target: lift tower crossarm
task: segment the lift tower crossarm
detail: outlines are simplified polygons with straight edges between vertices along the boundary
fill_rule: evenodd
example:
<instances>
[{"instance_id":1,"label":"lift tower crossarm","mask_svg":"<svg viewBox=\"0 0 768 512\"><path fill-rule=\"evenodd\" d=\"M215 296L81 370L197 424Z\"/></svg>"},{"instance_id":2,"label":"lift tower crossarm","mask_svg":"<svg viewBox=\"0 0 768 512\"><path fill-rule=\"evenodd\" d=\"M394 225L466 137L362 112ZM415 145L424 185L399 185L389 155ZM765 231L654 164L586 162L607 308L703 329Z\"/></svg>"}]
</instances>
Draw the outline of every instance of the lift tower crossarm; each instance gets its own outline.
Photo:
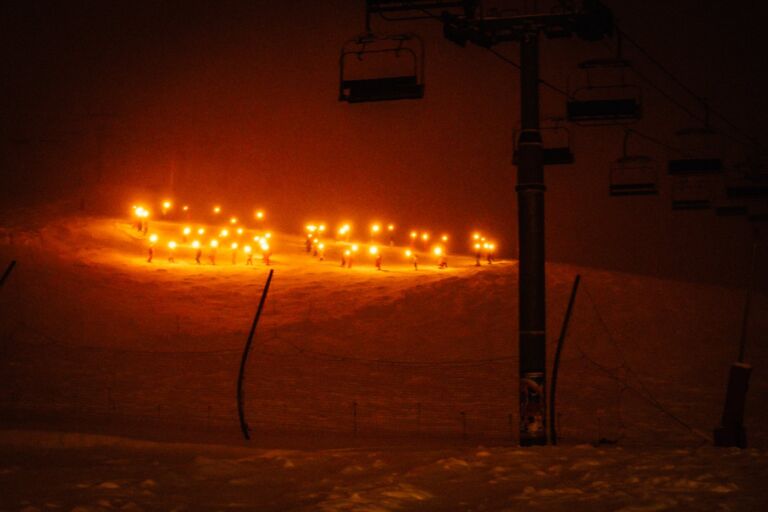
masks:
<instances>
[{"instance_id":1,"label":"lift tower crossarm","mask_svg":"<svg viewBox=\"0 0 768 512\"><path fill-rule=\"evenodd\" d=\"M463 47L468 41L482 47L489 48L500 43L513 41L520 42L529 34L543 32L548 38L562 38L575 36L588 41L596 41L611 35L613 30L613 22L612 13L598 2L585 2L585 6L581 11L553 14L538 14L503 17L495 17L475 18L471 16L462 16L443 11L442 18L446 38Z\"/></svg>"}]
</instances>

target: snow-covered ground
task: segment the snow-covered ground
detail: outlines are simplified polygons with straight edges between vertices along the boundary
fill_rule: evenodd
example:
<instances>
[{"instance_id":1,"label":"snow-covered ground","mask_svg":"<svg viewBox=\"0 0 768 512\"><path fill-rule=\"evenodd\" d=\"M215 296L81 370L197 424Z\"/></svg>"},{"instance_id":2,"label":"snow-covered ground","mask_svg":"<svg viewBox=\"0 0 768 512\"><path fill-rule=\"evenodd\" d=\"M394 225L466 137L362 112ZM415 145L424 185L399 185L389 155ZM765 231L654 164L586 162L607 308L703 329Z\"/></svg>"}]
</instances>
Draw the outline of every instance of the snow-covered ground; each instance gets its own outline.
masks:
<instances>
[{"instance_id":1,"label":"snow-covered ground","mask_svg":"<svg viewBox=\"0 0 768 512\"><path fill-rule=\"evenodd\" d=\"M580 511L651 511L668 510L763 511L766 502L761 485L768 475L767 452L758 449L672 448L639 449L601 448L588 445L525 449L495 446L396 447L381 445L344 449L270 449L138 441L103 436L6 431L0 433L0 488L4 510L71 510L75 511L142 510L310 510L331 511L448 510L499 511L534 510Z\"/></svg>"},{"instance_id":2,"label":"snow-covered ground","mask_svg":"<svg viewBox=\"0 0 768 512\"><path fill-rule=\"evenodd\" d=\"M548 510L761 510L768 444L765 366L768 350L758 334L768 330L768 300L755 293L746 358L754 367L746 411L749 450L714 449L708 439L721 414L728 368L737 354L744 290L555 264L548 265L548 354L551 359L574 275L583 279L564 352L558 388L559 448L515 449L517 426L517 274L514 260L475 268L473 258L449 254L447 269L437 269L432 257L422 255L420 269L414 272L398 248L384 248L382 271L376 271L369 255L361 253L351 270L339 267L339 246L330 247L323 262L302 252L302 236L274 233L273 282L246 372L246 414L255 440L243 443L237 422L235 388L240 355L269 268L231 263L229 250L219 250L217 265L195 265L190 249L181 248L172 264L160 245L151 264L146 262L146 241L121 218L71 215L53 205L43 213L20 211L5 216L0 228L0 266L13 259L19 262L0 294L0 509L220 509L231 508L334 510L515 510L524 508ZM180 228L174 223L152 223L153 230L166 237Z\"/></svg>"}]
</instances>

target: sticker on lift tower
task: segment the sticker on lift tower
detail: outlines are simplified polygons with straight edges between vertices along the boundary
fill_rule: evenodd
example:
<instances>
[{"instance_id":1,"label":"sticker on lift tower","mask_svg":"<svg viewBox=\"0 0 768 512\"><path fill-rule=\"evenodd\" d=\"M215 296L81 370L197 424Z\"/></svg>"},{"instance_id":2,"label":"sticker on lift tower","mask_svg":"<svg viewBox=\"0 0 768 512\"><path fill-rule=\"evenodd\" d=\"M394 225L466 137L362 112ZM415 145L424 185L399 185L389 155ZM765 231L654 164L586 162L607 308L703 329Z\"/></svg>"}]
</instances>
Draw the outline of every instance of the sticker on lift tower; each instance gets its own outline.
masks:
<instances>
[{"instance_id":1,"label":"sticker on lift tower","mask_svg":"<svg viewBox=\"0 0 768 512\"><path fill-rule=\"evenodd\" d=\"M541 444L546 438L546 434L544 421L545 415L544 372L528 372L521 375L520 386L520 404L521 412L520 435L520 445L533 444Z\"/></svg>"}]
</instances>

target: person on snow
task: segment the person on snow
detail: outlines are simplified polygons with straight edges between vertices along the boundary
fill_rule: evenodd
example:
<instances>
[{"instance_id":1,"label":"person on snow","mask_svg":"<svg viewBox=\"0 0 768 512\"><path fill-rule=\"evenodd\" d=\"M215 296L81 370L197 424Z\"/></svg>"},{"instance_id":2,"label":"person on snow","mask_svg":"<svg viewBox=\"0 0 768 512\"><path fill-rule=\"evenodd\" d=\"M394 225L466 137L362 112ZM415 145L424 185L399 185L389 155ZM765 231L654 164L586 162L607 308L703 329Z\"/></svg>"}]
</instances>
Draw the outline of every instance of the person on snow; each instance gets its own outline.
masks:
<instances>
[{"instance_id":1,"label":"person on snow","mask_svg":"<svg viewBox=\"0 0 768 512\"><path fill-rule=\"evenodd\" d=\"M252 250L251 246L247 245L244 247L244 251L247 255L247 257L245 265L248 266L252 266L253 264L253 257Z\"/></svg>"},{"instance_id":2,"label":"person on snow","mask_svg":"<svg viewBox=\"0 0 768 512\"><path fill-rule=\"evenodd\" d=\"M158 240L158 236L156 234L152 234L149 238L148 257L147 262L150 263L152 262L154 255L154 247Z\"/></svg>"},{"instance_id":3,"label":"person on snow","mask_svg":"<svg viewBox=\"0 0 768 512\"><path fill-rule=\"evenodd\" d=\"M209 260L212 265L215 265L216 255L216 250L218 246L219 245L217 240L212 240L210 246L211 246L211 250L209 254Z\"/></svg>"}]
</instances>

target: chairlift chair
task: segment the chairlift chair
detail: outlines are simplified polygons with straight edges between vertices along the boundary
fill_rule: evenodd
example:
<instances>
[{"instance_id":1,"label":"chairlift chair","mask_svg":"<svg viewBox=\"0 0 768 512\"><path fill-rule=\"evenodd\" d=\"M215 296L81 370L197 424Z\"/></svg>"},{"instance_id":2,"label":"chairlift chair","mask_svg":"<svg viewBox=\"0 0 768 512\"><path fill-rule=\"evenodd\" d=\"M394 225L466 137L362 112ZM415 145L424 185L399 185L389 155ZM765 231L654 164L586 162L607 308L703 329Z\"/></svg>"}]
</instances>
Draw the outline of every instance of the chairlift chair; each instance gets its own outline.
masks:
<instances>
[{"instance_id":1,"label":"chairlift chair","mask_svg":"<svg viewBox=\"0 0 768 512\"><path fill-rule=\"evenodd\" d=\"M633 131L625 130L622 148L622 156L611 165L609 172L609 195L614 196L630 196L653 195L658 194L658 171L656 161L647 155L629 155L627 149L629 136Z\"/></svg>"},{"instance_id":2,"label":"chairlift chair","mask_svg":"<svg viewBox=\"0 0 768 512\"><path fill-rule=\"evenodd\" d=\"M347 42L342 48L340 56L340 74L339 101L356 103L424 98L424 50L422 41L414 34L399 34L382 36L366 33ZM356 59L360 63L375 56L392 57L397 64L403 64L403 58L408 69L400 69L392 73L383 73L384 76L350 76L349 59Z\"/></svg>"},{"instance_id":3,"label":"chairlift chair","mask_svg":"<svg viewBox=\"0 0 768 512\"><path fill-rule=\"evenodd\" d=\"M757 182L741 179L728 183L726 186L726 193L729 198L734 199L764 199L768 198L768 182Z\"/></svg>"},{"instance_id":4,"label":"chairlift chair","mask_svg":"<svg viewBox=\"0 0 768 512\"><path fill-rule=\"evenodd\" d=\"M670 157L668 164L668 175L696 175L719 174L725 170L720 152L721 142L717 133L710 128L708 111L706 109L704 124L678 130L676 135L680 154Z\"/></svg>"},{"instance_id":5,"label":"chairlift chair","mask_svg":"<svg viewBox=\"0 0 768 512\"><path fill-rule=\"evenodd\" d=\"M569 79L569 99L566 104L568 120L580 125L593 125L622 124L640 120L642 113L642 96L640 87L636 84L630 83L627 76L631 71L631 63L627 60L620 58L594 59L581 62L578 67L582 79L576 87L571 86L571 79Z\"/></svg>"},{"instance_id":6,"label":"chairlift chair","mask_svg":"<svg viewBox=\"0 0 768 512\"><path fill-rule=\"evenodd\" d=\"M627 196L658 195L657 167L654 160L644 155L630 155L619 158L611 165L610 172L609 193L613 196Z\"/></svg>"},{"instance_id":7,"label":"chairlift chair","mask_svg":"<svg viewBox=\"0 0 768 512\"><path fill-rule=\"evenodd\" d=\"M575 160L574 155L571 149L571 135L569 130L565 126L560 126L557 119L552 119L549 123L540 127L540 131L542 138L543 147L542 149L544 165L566 165L573 164ZM518 146L518 138L519 132L517 129L513 135L513 164L517 165L519 151Z\"/></svg>"},{"instance_id":8,"label":"chairlift chair","mask_svg":"<svg viewBox=\"0 0 768 512\"><path fill-rule=\"evenodd\" d=\"M753 223L762 222L768 222L768 202L763 202L749 205L748 216L748 220Z\"/></svg>"},{"instance_id":9,"label":"chairlift chair","mask_svg":"<svg viewBox=\"0 0 768 512\"><path fill-rule=\"evenodd\" d=\"M738 163L734 166L738 178L730 182L726 188L727 195L732 198L761 199L768 198L768 170L760 158L752 158L745 161Z\"/></svg>"},{"instance_id":10,"label":"chairlift chair","mask_svg":"<svg viewBox=\"0 0 768 512\"><path fill-rule=\"evenodd\" d=\"M721 216L746 216L749 211L747 204L730 200L724 199L715 202L714 207L716 215Z\"/></svg>"},{"instance_id":11,"label":"chairlift chair","mask_svg":"<svg viewBox=\"0 0 768 512\"><path fill-rule=\"evenodd\" d=\"M672 186L672 210L702 210L711 208L712 204L712 193L711 182L705 178L694 176L686 176L682 177L675 177Z\"/></svg>"}]
</instances>

